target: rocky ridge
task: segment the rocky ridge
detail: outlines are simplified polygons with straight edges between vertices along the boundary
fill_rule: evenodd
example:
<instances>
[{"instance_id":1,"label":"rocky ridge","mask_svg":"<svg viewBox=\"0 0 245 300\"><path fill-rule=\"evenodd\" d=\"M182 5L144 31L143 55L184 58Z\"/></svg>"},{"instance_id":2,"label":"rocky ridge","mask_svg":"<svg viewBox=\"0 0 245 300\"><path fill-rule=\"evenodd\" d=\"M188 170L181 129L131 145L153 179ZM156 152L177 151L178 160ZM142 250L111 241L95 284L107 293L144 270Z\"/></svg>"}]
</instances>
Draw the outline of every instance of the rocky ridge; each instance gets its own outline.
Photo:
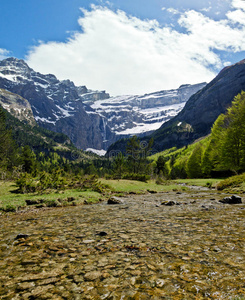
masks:
<instances>
[{"instance_id":1,"label":"rocky ridge","mask_svg":"<svg viewBox=\"0 0 245 300\"><path fill-rule=\"evenodd\" d=\"M91 91L85 86L76 86L69 80L59 81L55 76L50 74L44 75L34 71L23 60L19 60L15 58L8 58L0 62L0 88L17 95L27 100L31 107L36 123L42 127L57 132L65 133L78 148L87 149L107 149L110 144L123 137L128 137L136 134L142 136L149 134L158 128L165 122L176 115L183 107L188 98L194 93L205 86L205 83L194 85L183 85L179 89L167 91L163 91L141 96L129 96L111 97L104 91ZM12 109L16 102L13 102ZM16 107L15 112L20 108Z\"/></svg>"},{"instance_id":2,"label":"rocky ridge","mask_svg":"<svg viewBox=\"0 0 245 300\"><path fill-rule=\"evenodd\" d=\"M166 122L157 130L148 136L144 138L145 143L152 138L154 139L154 152L159 152L174 147L182 147L187 145L202 137L208 135L211 131L211 127L219 115L226 112L227 109L231 104L235 96L237 96L243 90L245 90L245 59L235 64L225 68L209 83L203 88L190 97L183 109L177 115ZM127 140L122 140L117 142L109 147L108 152L115 151L125 151Z\"/></svg>"},{"instance_id":3,"label":"rocky ridge","mask_svg":"<svg viewBox=\"0 0 245 300\"><path fill-rule=\"evenodd\" d=\"M50 74L44 75L34 71L22 60L14 58L9 58L0 62L0 88L16 94L28 100L31 106L32 111L37 124L50 130L63 133L67 135L77 147L85 149L89 147L100 149L104 147L104 136L110 136L110 129L104 125L102 117L98 114L91 116L87 114L84 108L83 99L84 95L89 94L91 98L96 99L110 97L104 92L90 91L85 87L76 87L73 82L67 80L59 81L55 76Z\"/></svg>"},{"instance_id":4,"label":"rocky ridge","mask_svg":"<svg viewBox=\"0 0 245 300\"><path fill-rule=\"evenodd\" d=\"M188 85L188 84L180 86L178 89L169 90L165 90L149 94L141 95L124 95L96 101L89 100L84 103L88 104L94 110L93 112L87 111L87 113L97 113L103 116L106 121L106 123L114 134L119 138L135 135L141 136L149 134L160 127L164 123L172 118L182 110L187 100L195 93L207 85L204 83L199 83L201 84Z\"/></svg>"},{"instance_id":5,"label":"rocky ridge","mask_svg":"<svg viewBox=\"0 0 245 300\"><path fill-rule=\"evenodd\" d=\"M32 125L32 126L36 124L31 107L31 106L27 100L16 94L14 94L3 89L0 89L0 105L15 117L21 121L26 123Z\"/></svg>"}]
</instances>

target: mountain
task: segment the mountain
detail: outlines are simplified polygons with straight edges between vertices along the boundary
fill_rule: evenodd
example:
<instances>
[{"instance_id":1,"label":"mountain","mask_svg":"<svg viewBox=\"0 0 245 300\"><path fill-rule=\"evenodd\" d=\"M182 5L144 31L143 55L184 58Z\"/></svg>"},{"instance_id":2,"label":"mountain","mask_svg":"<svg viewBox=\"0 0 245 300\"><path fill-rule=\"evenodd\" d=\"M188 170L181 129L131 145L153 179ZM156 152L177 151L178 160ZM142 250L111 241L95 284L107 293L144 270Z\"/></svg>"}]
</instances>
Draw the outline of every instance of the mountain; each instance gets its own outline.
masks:
<instances>
[{"instance_id":1,"label":"mountain","mask_svg":"<svg viewBox=\"0 0 245 300\"><path fill-rule=\"evenodd\" d=\"M123 96L110 98L109 94L104 91L94 91L90 90L85 86L76 86L69 80L59 81L55 76L50 74L44 75L34 71L23 60L19 60L15 58L9 58L4 60L0 61L0 89L6 93L12 94L7 103L1 103L6 109L21 120L24 120L25 112L29 115L25 121L29 118L33 122L33 117L38 125L47 129L67 135L78 148L85 149L107 149L110 144L123 137L128 137L136 134L140 136L147 135L157 129L165 122L176 115L182 108L190 96L205 85L205 83L194 85L183 85L179 89L167 91L162 91L141 96ZM13 95L18 95L19 98L14 100ZM27 113L27 101L29 104Z\"/></svg>"},{"instance_id":2,"label":"mountain","mask_svg":"<svg viewBox=\"0 0 245 300\"><path fill-rule=\"evenodd\" d=\"M174 117L177 113L181 111L189 97L206 85L206 83L199 83L201 84L189 85L182 85L177 89L169 90L165 90L149 94L142 95L118 96L107 99L95 101L88 100L84 102L88 106L84 109L89 113L98 114L104 117L106 123L115 135L117 139L124 137L128 137L132 135L144 136L149 134L159 128L165 122ZM93 112L87 109L93 108Z\"/></svg>"},{"instance_id":3,"label":"mountain","mask_svg":"<svg viewBox=\"0 0 245 300\"><path fill-rule=\"evenodd\" d=\"M225 112L227 108L231 105L233 98L243 90L245 90L245 59L235 64L224 68L212 81L199 91L190 97L182 111L178 113L175 117L162 125L160 129L157 130L146 138L144 140L149 140L150 138L154 138L154 143L153 152L159 152L170 147L181 147L187 145L197 139L210 133L212 125L220 114ZM127 139L116 142L108 148L108 153L116 151L124 151L127 143Z\"/></svg>"},{"instance_id":4,"label":"mountain","mask_svg":"<svg viewBox=\"0 0 245 300\"><path fill-rule=\"evenodd\" d=\"M90 99L104 99L110 96L104 92L101 92L88 90L85 86L77 87L70 80L59 81L55 76L50 74L46 75L41 74L31 69L23 60L19 60L15 58L10 58L0 61L0 88L12 93L16 94L27 100L30 104L34 117L38 125L47 129L57 132L63 133L67 135L77 147L85 149L89 147L99 149L104 148L104 136L110 136L110 129L104 123L103 117L97 114L87 114L84 107L83 100L89 95Z\"/></svg>"}]
</instances>

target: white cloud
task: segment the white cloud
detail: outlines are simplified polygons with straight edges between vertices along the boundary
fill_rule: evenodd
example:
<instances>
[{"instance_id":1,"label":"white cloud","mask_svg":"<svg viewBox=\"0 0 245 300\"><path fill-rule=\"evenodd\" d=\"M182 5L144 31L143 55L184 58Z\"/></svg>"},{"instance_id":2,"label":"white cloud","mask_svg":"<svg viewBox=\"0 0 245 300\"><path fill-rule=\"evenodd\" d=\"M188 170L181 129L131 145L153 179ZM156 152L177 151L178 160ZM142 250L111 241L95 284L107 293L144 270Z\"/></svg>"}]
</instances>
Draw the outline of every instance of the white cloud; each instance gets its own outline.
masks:
<instances>
[{"instance_id":1,"label":"white cloud","mask_svg":"<svg viewBox=\"0 0 245 300\"><path fill-rule=\"evenodd\" d=\"M227 15L227 16L232 22L237 23L244 25L245 25L245 14L243 10L239 9L236 9L238 10L228 12Z\"/></svg>"},{"instance_id":2,"label":"white cloud","mask_svg":"<svg viewBox=\"0 0 245 300\"><path fill-rule=\"evenodd\" d=\"M170 13L176 15L174 14L179 14L180 13L177 9L171 8L169 8L166 10Z\"/></svg>"},{"instance_id":3,"label":"white cloud","mask_svg":"<svg viewBox=\"0 0 245 300\"><path fill-rule=\"evenodd\" d=\"M156 20L141 20L135 17L128 16L122 11L114 12L107 8L93 7L91 11L83 10L84 16L78 20L82 30L76 33L65 43L56 42L42 43L31 49L27 59L30 66L41 73L52 73L61 79L69 78L79 85L85 85L89 88L102 90L106 89L111 95L124 94L140 94L165 89L175 88L184 83L195 83L203 81L209 81L216 75L210 70L211 65L219 68L223 66L222 62L215 50L234 51L240 51L245 49L245 32L244 28L237 29L229 25L233 23L231 15L227 20L215 21L193 10L185 12L179 17L179 25L186 29L188 33L181 33L168 27L162 27ZM233 6L238 5L239 0L233 0Z\"/></svg>"},{"instance_id":4,"label":"white cloud","mask_svg":"<svg viewBox=\"0 0 245 300\"><path fill-rule=\"evenodd\" d=\"M245 1L243 0L232 0L232 3L231 4L233 8L237 9L241 9L245 10Z\"/></svg>"},{"instance_id":5,"label":"white cloud","mask_svg":"<svg viewBox=\"0 0 245 300\"><path fill-rule=\"evenodd\" d=\"M0 60L2 60L8 57L9 53L9 51L5 49L0 48Z\"/></svg>"}]
</instances>

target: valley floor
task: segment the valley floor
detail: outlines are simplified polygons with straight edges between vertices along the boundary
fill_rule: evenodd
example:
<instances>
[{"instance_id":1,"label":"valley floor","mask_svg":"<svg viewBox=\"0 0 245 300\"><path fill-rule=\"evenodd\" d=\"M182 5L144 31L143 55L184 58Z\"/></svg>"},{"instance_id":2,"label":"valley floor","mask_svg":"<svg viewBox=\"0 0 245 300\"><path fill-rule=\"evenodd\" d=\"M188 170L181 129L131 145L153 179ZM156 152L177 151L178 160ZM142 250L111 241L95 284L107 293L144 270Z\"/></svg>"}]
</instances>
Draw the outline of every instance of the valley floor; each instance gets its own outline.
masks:
<instances>
[{"instance_id":1,"label":"valley floor","mask_svg":"<svg viewBox=\"0 0 245 300\"><path fill-rule=\"evenodd\" d=\"M90 205L29 211L22 213L1 215L0 222L0 299L145 299L226 299L245 299L245 239L244 228L245 204L225 205L218 202L226 196L216 191L201 188L189 191L170 192L142 195L129 195L123 198L123 204L109 206L106 202ZM165 201L175 201L178 205L169 206L161 205ZM26 234L21 238L20 234Z\"/></svg>"}]
</instances>

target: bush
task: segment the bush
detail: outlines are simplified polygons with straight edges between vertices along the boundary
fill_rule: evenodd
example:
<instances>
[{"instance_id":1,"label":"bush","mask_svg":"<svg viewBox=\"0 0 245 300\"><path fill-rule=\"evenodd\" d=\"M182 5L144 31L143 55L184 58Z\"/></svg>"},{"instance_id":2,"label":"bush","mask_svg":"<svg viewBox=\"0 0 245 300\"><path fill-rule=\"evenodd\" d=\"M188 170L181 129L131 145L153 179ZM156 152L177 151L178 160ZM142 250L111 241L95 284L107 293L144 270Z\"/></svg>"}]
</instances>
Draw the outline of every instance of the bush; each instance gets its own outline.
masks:
<instances>
[{"instance_id":1,"label":"bush","mask_svg":"<svg viewBox=\"0 0 245 300\"><path fill-rule=\"evenodd\" d=\"M217 188L219 190L223 190L227 188L230 188L241 187L242 185L245 181L245 173L243 173L243 174L230 177L218 183Z\"/></svg>"},{"instance_id":2,"label":"bush","mask_svg":"<svg viewBox=\"0 0 245 300\"><path fill-rule=\"evenodd\" d=\"M21 174L20 178L18 178L15 182L18 188L18 192L23 194L27 193L31 193L36 191L36 184L31 175L27 174L28 173L24 173L22 174Z\"/></svg>"},{"instance_id":3,"label":"bush","mask_svg":"<svg viewBox=\"0 0 245 300\"><path fill-rule=\"evenodd\" d=\"M3 211L6 212L16 212L17 208L13 205L9 204L4 207L0 209Z\"/></svg>"},{"instance_id":4,"label":"bush","mask_svg":"<svg viewBox=\"0 0 245 300\"><path fill-rule=\"evenodd\" d=\"M149 180L150 180L150 175L143 174L131 173L126 173L128 174L124 174L122 178L122 179L135 180L139 181L146 182Z\"/></svg>"},{"instance_id":5,"label":"bush","mask_svg":"<svg viewBox=\"0 0 245 300\"><path fill-rule=\"evenodd\" d=\"M46 202L46 206L49 207L61 207L62 206L60 202L57 200L50 200Z\"/></svg>"},{"instance_id":6,"label":"bush","mask_svg":"<svg viewBox=\"0 0 245 300\"><path fill-rule=\"evenodd\" d=\"M206 182L205 187L208 187L210 190L212 187L212 182Z\"/></svg>"}]
</instances>

